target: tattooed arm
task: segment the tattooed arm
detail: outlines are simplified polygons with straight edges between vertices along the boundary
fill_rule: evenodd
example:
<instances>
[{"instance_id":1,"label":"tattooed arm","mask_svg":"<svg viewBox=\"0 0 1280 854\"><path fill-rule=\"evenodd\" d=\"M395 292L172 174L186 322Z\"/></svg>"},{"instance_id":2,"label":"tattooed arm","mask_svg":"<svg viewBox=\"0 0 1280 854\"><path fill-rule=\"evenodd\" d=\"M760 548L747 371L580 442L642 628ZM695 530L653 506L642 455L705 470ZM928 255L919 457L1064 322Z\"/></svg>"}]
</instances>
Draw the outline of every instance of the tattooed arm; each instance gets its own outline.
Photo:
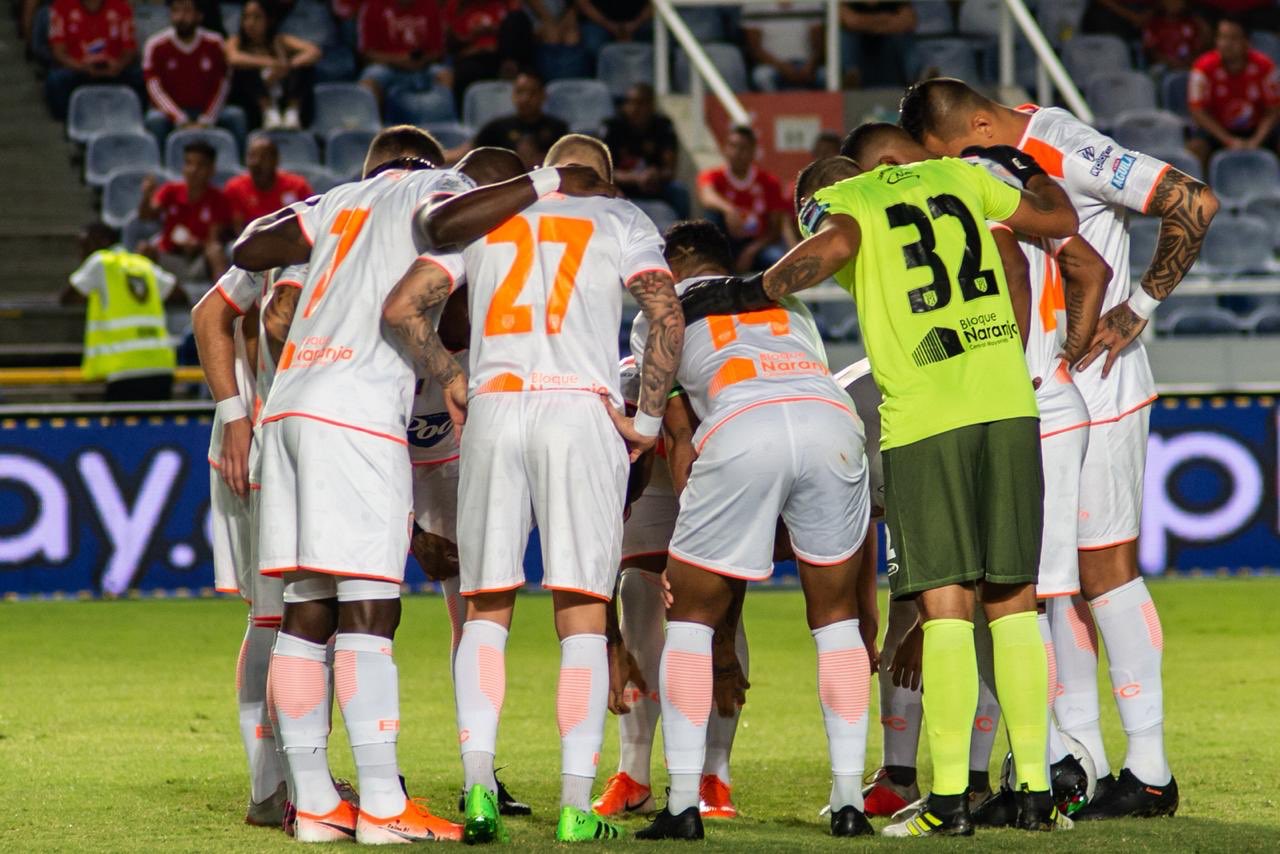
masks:
<instances>
[{"instance_id":1,"label":"tattooed arm","mask_svg":"<svg viewBox=\"0 0 1280 854\"><path fill-rule=\"evenodd\" d=\"M856 257L861 243L861 228L853 217L842 214L830 214L823 219L816 233L798 244L764 274L763 287L766 295L774 300L821 283L842 268Z\"/></svg>"},{"instance_id":2,"label":"tattooed arm","mask_svg":"<svg viewBox=\"0 0 1280 854\"><path fill-rule=\"evenodd\" d=\"M1057 260L1062 273L1064 297L1067 319L1064 353L1069 363L1074 363L1087 354L1089 344L1095 333L1107 286L1112 276L1112 268L1083 237L1077 236L1067 240L1058 251Z\"/></svg>"},{"instance_id":3,"label":"tattooed arm","mask_svg":"<svg viewBox=\"0 0 1280 854\"><path fill-rule=\"evenodd\" d=\"M436 262L428 259L418 259L402 277L384 302L383 320L407 350L416 368L429 374L444 388L446 407L459 430L465 422L466 400L466 378L461 368L443 344L430 314L432 309L448 299L453 283L451 275Z\"/></svg>"},{"instance_id":4,"label":"tattooed arm","mask_svg":"<svg viewBox=\"0 0 1280 854\"><path fill-rule=\"evenodd\" d=\"M647 270L632 277L626 284L649 326L641 364L641 386L639 394L637 418L644 415L661 422L680 359L683 346L685 322L670 272L665 270ZM655 445L658 433L647 435L636 430L633 420L607 406L616 426L628 445L631 461L635 462L646 451Z\"/></svg>"}]
</instances>

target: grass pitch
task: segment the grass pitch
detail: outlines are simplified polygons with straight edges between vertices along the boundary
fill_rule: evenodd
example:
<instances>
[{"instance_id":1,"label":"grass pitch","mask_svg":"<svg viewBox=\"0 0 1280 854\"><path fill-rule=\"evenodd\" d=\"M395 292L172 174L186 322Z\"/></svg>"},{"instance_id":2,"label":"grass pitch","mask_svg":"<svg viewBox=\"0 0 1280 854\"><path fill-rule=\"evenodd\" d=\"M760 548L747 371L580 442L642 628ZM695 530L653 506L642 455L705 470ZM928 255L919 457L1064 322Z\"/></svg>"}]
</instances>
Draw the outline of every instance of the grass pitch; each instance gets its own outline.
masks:
<instances>
[{"instance_id":1,"label":"grass pitch","mask_svg":"<svg viewBox=\"0 0 1280 854\"><path fill-rule=\"evenodd\" d=\"M92 603L20 603L4 606L0 618L0 804L0 851L282 851L294 844L279 832L242 825L247 782L236 722L232 674L246 614L243 605L229 601L124 601ZM1175 819L1079 825L1073 833L1031 837L1012 831L981 831L974 840L832 840L817 813L829 788L823 729L816 698L814 654L798 591L760 589L748 596L746 610L753 683L734 755L735 797L744 816L732 823L708 823L708 841L692 850L777 851L877 850L902 845L944 850L1151 851L1273 851L1279 848L1276 799L1280 761L1275 722L1280 706L1279 580L1170 581L1151 585L1166 629L1166 734L1183 801ZM498 760L510 789L535 807L534 817L508 821L515 845L523 849L552 850L559 767L554 695L559 660L546 596L528 596L520 602L508 654L508 689ZM401 761L413 794L430 797L434 811L453 816L460 779L447 655L448 632L443 603L436 597L409 598L396 648L402 695ZM1122 734L1104 682L1104 726L1113 763L1122 759ZM337 719L330 751L338 776L355 777L341 724ZM616 726L609 725L599 780L612 771L617 757ZM872 725L868 770L875 769L880 754L880 727ZM660 744L655 751L655 785L663 782Z\"/></svg>"}]
</instances>

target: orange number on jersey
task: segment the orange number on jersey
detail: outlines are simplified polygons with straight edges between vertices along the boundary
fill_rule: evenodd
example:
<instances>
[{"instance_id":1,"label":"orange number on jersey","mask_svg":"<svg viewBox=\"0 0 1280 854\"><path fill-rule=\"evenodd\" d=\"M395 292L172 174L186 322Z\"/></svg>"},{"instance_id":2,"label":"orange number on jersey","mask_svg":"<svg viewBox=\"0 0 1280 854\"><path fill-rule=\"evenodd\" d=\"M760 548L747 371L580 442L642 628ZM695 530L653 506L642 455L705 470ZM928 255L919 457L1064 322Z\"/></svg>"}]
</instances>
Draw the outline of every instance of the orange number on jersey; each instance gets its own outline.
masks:
<instances>
[{"instance_id":1,"label":"orange number on jersey","mask_svg":"<svg viewBox=\"0 0 1280 854\"><path fill-rule=\"evenodd\" d=\"M527 280L533 264L533 237L528 221L517 215L487 235L486 243L513 243L516 247L516 255L511 268L496 290L486 314L485 335L517 334L532 332L532 306L515 304ZM586 248L594 230L594 224L589 220L564 217L542 216L539 222L538 243L564 243L565 247L547 300L545 328L548 334L558 334L561 330Z\"/></svg>"},{"instance_id":2,"label":"orange number on jersey","mask_svg":"<svg viewBox=\"0 0 1280 854\"><path fill-rule=\"evenodd\" d=\"M1057 327L1057 320L1056 311L1065 310L1065 301L1061 269L1055 259L1048 258L1048 269L1046 270L1044 286L1038 310L1044 332L1054 331Z\"/></svg>"},{"instance_id":3,"label":"orange number on jersey","mask_svg":"<svg viewBox=\"0 0 1280 854\"><path fill-rule=\"evenodd\" d=\"M316 287L303 312L303 318L310 317L330 285L335 272L345 259L357 237L368 220L369 209L344 209L339 212L330 229L330 233L339 236L337 248L328 268Z\"/></svg>"},{"instance_id":4,"label":"orange number on jersey","mask_svg":"<svg viewBox=\"0 0 1280 854\"><path fill-rule=\"evenodd\" d=\"M764 310L748 312L732 315L714 315L707 318L714 348L718 350L737 339L736 323L768 325L773 336L789 334L789 316L785 309L777 308Z\"/></svg>"}]
</instances>

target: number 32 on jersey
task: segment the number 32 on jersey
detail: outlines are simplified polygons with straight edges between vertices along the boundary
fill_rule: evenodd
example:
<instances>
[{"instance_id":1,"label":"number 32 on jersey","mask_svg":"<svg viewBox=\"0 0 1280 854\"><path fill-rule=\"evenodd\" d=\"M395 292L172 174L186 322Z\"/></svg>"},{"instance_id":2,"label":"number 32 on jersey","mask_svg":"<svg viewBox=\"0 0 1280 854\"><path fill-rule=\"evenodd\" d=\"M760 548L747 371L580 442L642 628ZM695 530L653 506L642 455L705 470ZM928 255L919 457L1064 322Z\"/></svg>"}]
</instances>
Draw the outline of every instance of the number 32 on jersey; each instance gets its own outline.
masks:
<instances>
[{"instance_id":1,"label":"number 32 on jersey","mask_svg":"<svg viewBox=\"0 0 1280 854\"><path fill-rule=\"evenodd\" d=\"M533 304L519 302L534 265L534 253L547 244L563 244L564 248L551 288L546 297L545 332L550 335L560 334L586 248L594 230L593 222L586 219L552 216L539 217L536 239L528 219L522 216L514 216L486 236L486 244L510 243L515 246L516 254L511 267L495 291L485 317L484 334L488 336L529 333L533 331Z\"/></svg>"}]
</instances>

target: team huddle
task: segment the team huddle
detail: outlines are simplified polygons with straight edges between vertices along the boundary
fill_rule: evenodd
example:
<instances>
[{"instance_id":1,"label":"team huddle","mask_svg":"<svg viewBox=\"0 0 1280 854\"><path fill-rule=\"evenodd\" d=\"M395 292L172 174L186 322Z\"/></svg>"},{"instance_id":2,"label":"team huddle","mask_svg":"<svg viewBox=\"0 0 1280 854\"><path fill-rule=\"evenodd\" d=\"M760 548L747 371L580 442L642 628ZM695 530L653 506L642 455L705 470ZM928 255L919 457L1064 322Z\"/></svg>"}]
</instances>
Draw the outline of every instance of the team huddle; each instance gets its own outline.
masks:
<instances>
[{"instance_id":1,"label":"team huddle","mask_svg":"<svg viewBox=\"0 0 1280 854\"><path fill-rule=\"evenodd\" d=\"M817 656L818 696L831 765L830 830L834 836L875 835L868 817L889 816L883 836L971 835L977 825L1061 831L1077 820L1174 814L1179 792L1164 754L1160 621L1135 564L1149 407L1156 394L1140 331L1194 261L1218 204L1205 185L1090 128L1063 110L998 106L959 81L935 78L908 89L898 125L864 124L846 136L840 155L813 162L796 177L795 204L802 241L764 274L734 278L727 238L709 221L678 222L663 234L614 188L608 149L591 136L565 135L529 174L511 151L477 148L448 170L433 138L412 126L386 128L371 142L362 179L250 223L233 248L233 267L193 312L197 343L217 408L210 450L217 586L251 605L237 669L240 724L250 770L249 824L281 825L300 842L508 841L503 816L529 813L495 778L495 755L506 684L505 651L530 532L536 526L561 649L556 704L562 762L558 841L618 839L620 814L655 814L636 839L703 839L704 820L736 817L729 760L749 670L742 606L747 582L769 578L776 560L795 559ZM453 631L451 664L463 778L460 823L432 814L407 792L395 749L401 718L393 646L408 553L442 586ZM794 294L832 278L855 299L868 359L833 371L812 315ZM1099 729L1097 632L1102 634L1128 750L1113 775ZM1127 211L1161 217L1159 251L1138 285L1130 286ZM332 777L326 750L335 694L355 757L356 788ZM871 679L879 671L884 762L863 788ZM608 709L620 716L619 769L591 800ZM875 519L884 519L891 603L883 642L878 633ZM649 778L653 738L660 719L670 791L660 810ZM995 792L986 775L1001 715L1011 750ZM920 729L928 729L933 787L923 798L915 779ZM618 361L624 288L640 307L630 331L632 356Z\"/></svg>"}]
</instances>

